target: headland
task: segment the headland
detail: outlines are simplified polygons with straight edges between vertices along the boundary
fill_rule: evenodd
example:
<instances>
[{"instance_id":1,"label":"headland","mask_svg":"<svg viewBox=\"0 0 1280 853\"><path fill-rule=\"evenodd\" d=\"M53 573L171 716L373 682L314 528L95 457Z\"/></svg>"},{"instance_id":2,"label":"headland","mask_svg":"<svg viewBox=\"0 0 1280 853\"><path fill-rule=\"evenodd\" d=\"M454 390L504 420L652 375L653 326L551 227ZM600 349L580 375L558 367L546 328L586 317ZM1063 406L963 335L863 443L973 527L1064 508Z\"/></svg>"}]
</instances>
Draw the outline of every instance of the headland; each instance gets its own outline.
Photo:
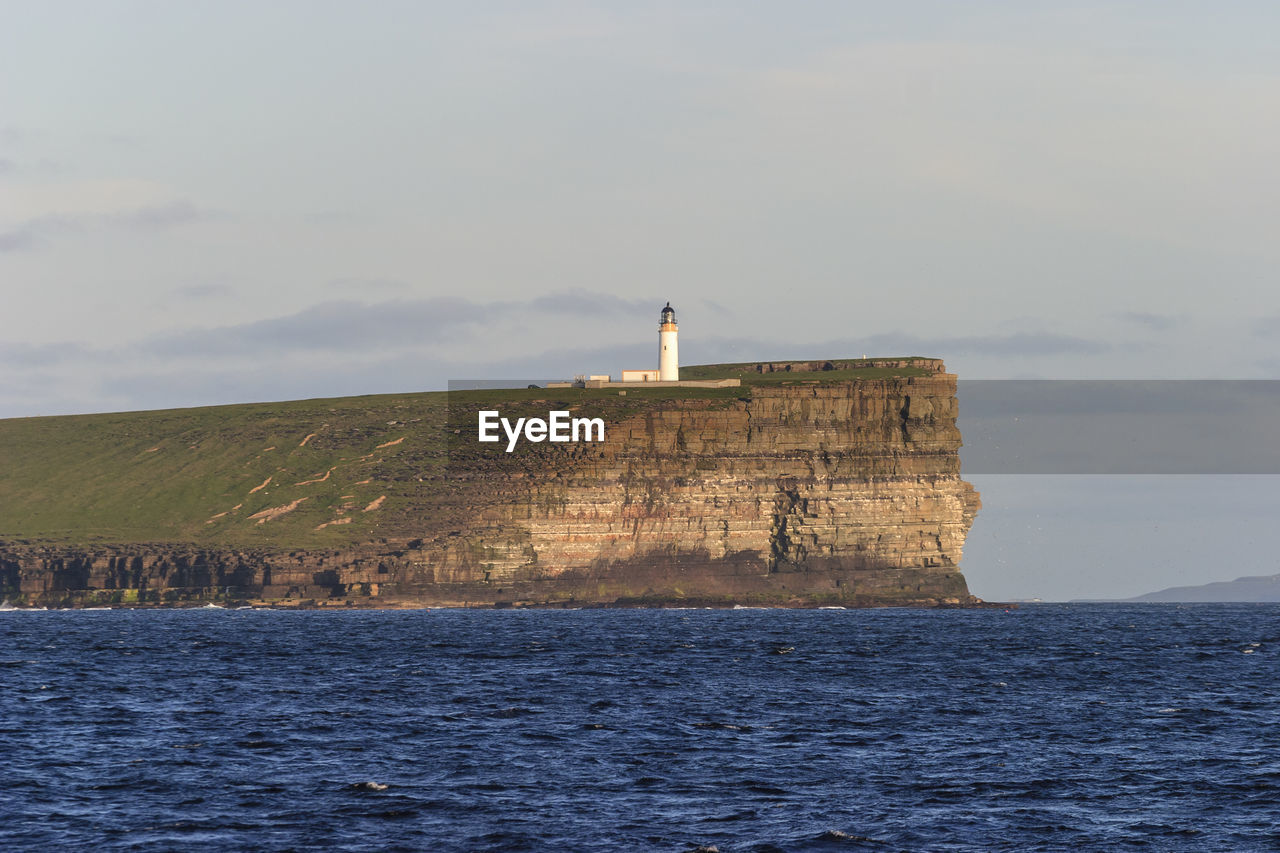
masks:
<instances>
[{"instance_id":1,"label":"headland","mask_svg":"<svg viewBox=\"0 0 1280 853\"><path fill-rule=\"evenodd\" d=\"M958 569L963 543L981 502L960 474L955 377L935 358L769 362L681 367L681 385L534 388L386 395L129 413L1 420L0 432L0 594L15 604L32 606L181 605L211 602L327 607L522 606L963 606L977 604ZM515 418L561 411L604 422L603 441L522 443L512 452L475 440L478 412L497 409Z\"/></svg>"}]
</instances>

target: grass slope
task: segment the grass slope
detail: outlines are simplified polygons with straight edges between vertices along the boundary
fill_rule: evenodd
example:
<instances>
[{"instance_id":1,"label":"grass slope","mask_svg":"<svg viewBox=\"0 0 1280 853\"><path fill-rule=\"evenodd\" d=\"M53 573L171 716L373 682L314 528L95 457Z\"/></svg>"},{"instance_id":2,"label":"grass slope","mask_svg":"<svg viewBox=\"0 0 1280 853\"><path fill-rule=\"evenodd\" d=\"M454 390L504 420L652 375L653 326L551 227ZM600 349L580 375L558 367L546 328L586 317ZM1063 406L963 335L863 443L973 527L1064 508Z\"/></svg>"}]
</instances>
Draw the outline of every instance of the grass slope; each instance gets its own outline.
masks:
<instances>
[{"instance_id":1,"label":"grass slope","mask_svg":"<svg viewBox=\"0 0 1280 853\"><path fill-rule=\"evenodd\" d=\"M225 547L314 548L419 534L426 521L456 511L458 484L449 476L451 423L474 430L474 411L499 405L516 415L566 407L578 415L617 419L672 400L703 400L709 405L726 404L751 392L747 389L637 388L620 397L616 389L526 389L384 395L141 412L0 420L0 542L77 544L180 543ZM746 385L782 381L833 381L924 373L915 368L748 375L744 365L707 365L681 369L687 379L740 374ZM480 447L454 438L453 449Z\"/></svg>"}]
</instances>

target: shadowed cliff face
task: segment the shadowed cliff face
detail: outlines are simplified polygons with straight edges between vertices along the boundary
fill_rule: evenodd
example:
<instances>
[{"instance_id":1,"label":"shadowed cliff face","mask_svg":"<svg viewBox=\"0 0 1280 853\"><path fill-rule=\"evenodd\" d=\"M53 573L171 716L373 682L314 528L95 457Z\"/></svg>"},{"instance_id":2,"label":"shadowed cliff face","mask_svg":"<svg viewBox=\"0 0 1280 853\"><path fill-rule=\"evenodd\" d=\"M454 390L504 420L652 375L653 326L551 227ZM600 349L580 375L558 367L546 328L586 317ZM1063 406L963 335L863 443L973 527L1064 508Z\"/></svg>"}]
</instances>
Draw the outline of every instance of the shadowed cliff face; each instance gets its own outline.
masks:
<instances>
[{"instance_id":1,"label":"shadowed cliff face","mask_svg":"<svg viewBox=\"0 0 1280 853\"><path fill-rule=\"evenodd\" d=\"M478 448L462 430L449 466L449 505L424 501L414 536L340 548L295 550L192 548L140 545L71 550L50 546L0 549L0 581L30 603L187 600L212 597L383 606L411 605L754 604L867 606L893 604L973 604L958 568L962 546L980 503L972 487L960 479L954 375L939 373L925 377L745 387L741 398L667 400L610 421L603 444L532 445L508 455L497 445ZM479 404L455 406L454 421L473 424Z\"/></svg>"}]
</instances>

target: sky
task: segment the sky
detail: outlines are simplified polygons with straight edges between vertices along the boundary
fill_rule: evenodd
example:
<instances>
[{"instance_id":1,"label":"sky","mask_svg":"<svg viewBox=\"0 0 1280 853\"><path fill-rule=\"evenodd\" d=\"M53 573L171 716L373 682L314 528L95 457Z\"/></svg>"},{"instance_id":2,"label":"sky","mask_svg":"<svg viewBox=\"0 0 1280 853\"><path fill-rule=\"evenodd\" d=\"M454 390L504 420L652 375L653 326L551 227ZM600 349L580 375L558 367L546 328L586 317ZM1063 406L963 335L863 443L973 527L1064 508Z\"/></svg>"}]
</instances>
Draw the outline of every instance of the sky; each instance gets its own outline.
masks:
<instances>
[{"instance_id":1,"label":"sky","mask_svg":"<svg viewBox=\"0 0 1280 853\"><path fill-rule=\"evenodd\" d=\"M1280 138L1280 7L1270 3L1104 2L501 3L355 2L0 2L0 332L0 418L444 388L454 378L573 375L652 366L657 311L669 299L679 312L683 363L862 355L929 355L967 379L1280 379L1280 178L1274 141ZM1145 592L1173 570L1115 570L1104 584L1065 583L1058 564L1000 570L981 529L1005 501L987 497L964 567L980 596ZM1204 582L1255 572L1260 556L1241 547L1238 558L1180 565ZM1000 487L1052 499L1028 474Z\"/></svg>"}]
</instances>

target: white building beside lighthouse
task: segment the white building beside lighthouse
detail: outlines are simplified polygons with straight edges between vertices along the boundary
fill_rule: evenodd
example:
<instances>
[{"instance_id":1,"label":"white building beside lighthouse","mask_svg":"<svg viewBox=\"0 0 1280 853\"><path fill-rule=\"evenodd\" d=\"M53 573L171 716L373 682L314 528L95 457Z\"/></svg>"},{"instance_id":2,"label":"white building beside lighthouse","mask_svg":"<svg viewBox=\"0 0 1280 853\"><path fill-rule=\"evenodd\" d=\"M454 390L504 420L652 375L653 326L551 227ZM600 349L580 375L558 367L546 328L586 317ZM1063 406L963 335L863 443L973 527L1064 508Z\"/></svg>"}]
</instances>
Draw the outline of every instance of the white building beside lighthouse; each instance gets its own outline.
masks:
<instances>
[{"instance_id":1,"label":"white building beside lighthouse","mask_svg":"<svg viewBox=\"0 0 1280 853\"><path fill-rule=\"evenodd\" d=\"M661 313L659 332L659 381L679 381L677 324L674 311L668 301Z\"/></svg>"}]
</instances>

